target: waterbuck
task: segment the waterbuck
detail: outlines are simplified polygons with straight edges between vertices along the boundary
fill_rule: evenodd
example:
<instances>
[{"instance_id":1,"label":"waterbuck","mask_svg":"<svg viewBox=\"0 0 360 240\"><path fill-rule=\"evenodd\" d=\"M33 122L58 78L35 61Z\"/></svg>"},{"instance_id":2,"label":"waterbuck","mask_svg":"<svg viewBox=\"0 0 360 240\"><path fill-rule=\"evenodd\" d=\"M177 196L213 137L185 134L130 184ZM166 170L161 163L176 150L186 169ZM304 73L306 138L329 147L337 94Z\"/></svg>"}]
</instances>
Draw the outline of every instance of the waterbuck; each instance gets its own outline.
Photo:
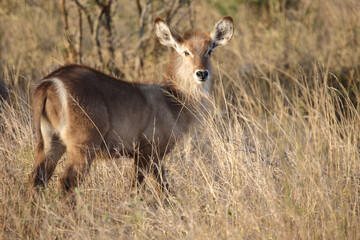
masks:
<instances>
[{"instance_id":1,"label":"waterbuck","mask_svg":"<svg viewBox=\"0 0 360 240\"><path fill-rule=\"evenodd\" d=\"M155 30L161 44L171 47L175 49L170 59L163 84L130 83L117 79L85 66L69 65L62 67L48 75L38 84L33 93L32 98L33 114L37 137L37 145L35 157L35 165L30 175L29 180L32 188L44 187L50 179L61 156L66 152L67 158L64 172L60 178L60 188L66 193L71 193L88 170L97 152L106 152L111 157L115 152L133 157L135 161L135 184L141 184L144 178L144 173L151 171L160 185L163 191L167 189L167 184L164 178L163 168L160 168L160 162L173 146L176 140L184 134L197 117L195 113L196 105L202 103L201 99L209 93L212 73L211 60L211 54L215 48L228 43L232 37L234 28L232 17L226 16L216 23L213 31L209 34L194 32L187 32L182 37L168 27L164 21L158 18L155 21Z\"/></svg>"}]
</instances>

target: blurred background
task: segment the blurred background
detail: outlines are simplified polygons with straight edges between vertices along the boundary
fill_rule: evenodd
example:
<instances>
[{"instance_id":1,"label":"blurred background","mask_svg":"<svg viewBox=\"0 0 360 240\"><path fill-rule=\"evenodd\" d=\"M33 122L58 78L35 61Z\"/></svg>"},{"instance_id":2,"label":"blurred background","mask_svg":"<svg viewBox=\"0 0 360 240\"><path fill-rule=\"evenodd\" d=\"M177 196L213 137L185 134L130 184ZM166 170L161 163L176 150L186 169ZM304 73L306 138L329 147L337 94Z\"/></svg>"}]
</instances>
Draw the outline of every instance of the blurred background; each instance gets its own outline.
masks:
<instances>
[{"instance_id":1,"label":"blurred background","mask_svg":"<svg viewBox=\"0 0 360 240\"><path fill-rule=\"evenodd\" d=\"M77 63L91 66L126 80L143 79L161 79L164 65L171 50L159 44L154 33L153 22L156 17L161 17L178 32L194 28L199 31L210 32L216 21L225 15L231 15L235 21L235 34L229 46L216 50L214 65L219 67L215 72L223 71L224 75L221 80L227 92L231 92L231 80L242 81L256 77L268 77L273 74L278 75L282 85L292 84L289 78L298 74L312 75L315 66L333 73L328 77L332 85L341 91L348 91L353 102L357 104L359 83L360 35L360 2L356 0L297 0L195 0L139 0L133 1L111 0L16 0L1 0L0 5L0 67L1 94L7 96L4 86L15 87L27 92L31 84L37 81L60 65L68 63Z\"/></svg>"}]
</instances>

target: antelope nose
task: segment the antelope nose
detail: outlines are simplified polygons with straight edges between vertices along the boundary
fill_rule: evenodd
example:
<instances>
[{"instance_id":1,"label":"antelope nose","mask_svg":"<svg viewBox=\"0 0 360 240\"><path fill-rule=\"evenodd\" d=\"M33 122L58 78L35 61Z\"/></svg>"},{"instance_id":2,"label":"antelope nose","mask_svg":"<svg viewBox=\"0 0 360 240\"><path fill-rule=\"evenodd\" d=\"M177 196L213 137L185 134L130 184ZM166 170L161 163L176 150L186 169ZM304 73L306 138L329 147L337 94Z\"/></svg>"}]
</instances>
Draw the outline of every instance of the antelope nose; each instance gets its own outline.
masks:
<instances>
[{"instance_id":1,"label":"antelope nose","mask_svg":"<svg viewBox=\"0 0 360 240\"><path fill-rule=\"evenodd\" d=\"M196 74L197 78L202 81L204 81L208 78L209 74L208 70L197 70L195 74Z\"/></svg>"}]
</instances>

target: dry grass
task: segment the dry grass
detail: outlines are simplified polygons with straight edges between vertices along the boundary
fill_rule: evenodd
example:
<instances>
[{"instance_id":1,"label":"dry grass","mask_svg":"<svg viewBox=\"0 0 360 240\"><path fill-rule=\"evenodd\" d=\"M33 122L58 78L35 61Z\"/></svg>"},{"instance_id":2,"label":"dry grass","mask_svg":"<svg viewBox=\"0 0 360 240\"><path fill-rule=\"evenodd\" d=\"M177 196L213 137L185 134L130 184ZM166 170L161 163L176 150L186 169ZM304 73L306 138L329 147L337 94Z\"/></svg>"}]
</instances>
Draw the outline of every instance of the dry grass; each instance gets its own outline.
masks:
<instances>
[{"instance_id":1,"label":"dry grass","mask_svg":"<svg viewBox=\"0 0 360 240\"><path fill-rule=\"evenodd\" d=\"M43 196L36 201L30 200L27 178L32 168L35 142L28 102L28 86L54 65L63 63L61 52L62 36L57 29L60 16L44 11L55 11L55 4L31 5L19 0L0 11L0 21L13 23L13 27L0 27L1 58L4 62L3 78L11 90L9 101L1 104L0 169L0 239L360 239L360 211L360 121L358 101L359 78L356 73L360 57L358 42L360 38L359 4L356 0L302 1L297 8L280 11L275 9L257 10L262 14L249 11L249 5L237 4L236 34L230 45L217 50L214 56L214 65L217 75L213 96L217 110L210 116L206 116L198 131L184 138L165 161L173 193L169 199L165 199L151 178L146 179L146 190L137 194L131 187L132 161L126 158L95 162L87 179L77 190L77 208L71 212L61 201L56 185L66 157L62 161ZM198 26L210 29L220 14L203 1L193 6ZM156 70L164 60L160 58L152 65L150 56L146 61L146 71L153 76L161 76L161 71ZM340 74L345 67L356 72L347 79ZM131 76L131 60L124 70ZM40 11L38 17L30 17L31 11ZM210 8L206 16L201 10L205 7ZM211 16L212 22L206 21Z\"/></svg>"}]
</instances>

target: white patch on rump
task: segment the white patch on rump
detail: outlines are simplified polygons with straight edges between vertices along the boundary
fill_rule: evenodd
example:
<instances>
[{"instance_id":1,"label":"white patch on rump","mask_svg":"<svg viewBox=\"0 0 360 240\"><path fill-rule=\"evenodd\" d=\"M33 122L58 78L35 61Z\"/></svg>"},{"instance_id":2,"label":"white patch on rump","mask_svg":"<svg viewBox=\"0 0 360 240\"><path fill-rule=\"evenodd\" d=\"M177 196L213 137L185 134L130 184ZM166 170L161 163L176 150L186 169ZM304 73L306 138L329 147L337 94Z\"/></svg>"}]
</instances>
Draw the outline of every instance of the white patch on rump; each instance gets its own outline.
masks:
<instances>
[{"instance_id":1,"label":"white patch on rump","mask_svg":"<svg viewBox=\"0 0 360 240\"><path fill-rule=\"evenodd\" d=\"M54 130L50 123L46 118L42 116L40 120L40 128L42 136L44 140L44 150L46 154L50 148L50 144L52 136L53 136Z\"/></svg>"},{"instance_id":2,"label":"white patch on rump","mask_svg":"<svg viewBox=\"0 0 360 240\"><path fill-rule=\"evenodd\" d=\"M60 115L59 124L58 126L52 126L48 119L42 116L40 120L40 127L41 133L44 139L44 149L46 153L49 150L50 146L51 145L49 145L54 134L61 136L63 135L64 130L66 123L66 116L68 100L68 94L64 84L60 79L56 78L50 78L52 79L47 79L42 81L42 82L47 81L51 82L54 84L56 91L58 97L60 102L61 107L61 111Z\"/></svg>"},{"instance_id":3,"label":"white patch on rump","mask_svg":"<svg viewBox=\"0 0 360 240\"><path fill-rule=\"evenodd\" d=\"M57 93L61 104L61 117L57 129L61 136L66 124L66 116L68 100L68 94L64 84L61 80L57 78L50 79L54 84L56 88Z\"/></svg>"},{"instance_id":4,"label":"white patch on rump","mask_svg":"<svg viewBox=\"0 0 360 240\"><path fill-rule=\"evenodd\" d=\"M68 100L68 94L64 84L60 79L56 78L50 78L52 79L47 79L42 81L42 82L47 81L51 82L54 84L60 103L61 107L61 111L60 115L61 117L59 120L59 125L54 129L55 125L51 127L56 131L56 132L61 134L66 124L66 116ZM43 119L41 119L41 129L43 129L42 124L49 121ZM44 132L48 127L52 126L48 126L44 128Z\"/></svg>"}]
</instances>

